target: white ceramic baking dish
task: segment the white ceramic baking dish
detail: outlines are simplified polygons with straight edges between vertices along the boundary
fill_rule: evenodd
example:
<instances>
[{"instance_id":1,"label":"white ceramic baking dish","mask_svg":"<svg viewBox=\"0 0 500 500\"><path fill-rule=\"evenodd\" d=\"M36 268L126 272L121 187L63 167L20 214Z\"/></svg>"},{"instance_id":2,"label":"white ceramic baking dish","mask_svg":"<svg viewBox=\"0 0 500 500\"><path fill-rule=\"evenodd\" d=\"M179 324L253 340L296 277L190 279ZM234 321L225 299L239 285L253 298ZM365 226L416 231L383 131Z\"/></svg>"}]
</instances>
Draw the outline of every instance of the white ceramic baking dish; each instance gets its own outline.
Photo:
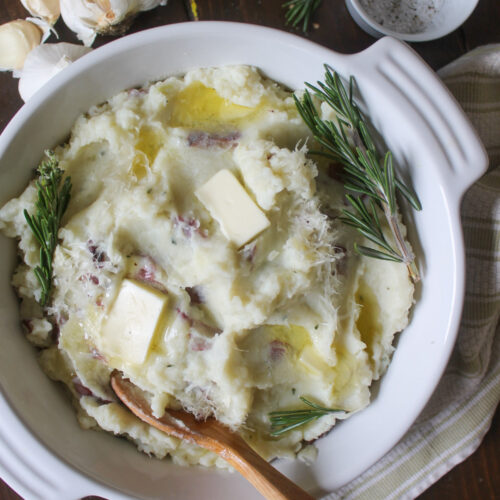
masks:
<instances>
[{"instance_id":1,"label":"white ceramic baking dish","mask_svg":"<svg viewBox=\"0 0 500 500\"><path fill-rule=\"evenodd\" d=\"M243 63L257 66L268 76L292 88L302 88L304 81L312 82L323 77L323 63L327 63L344 75L355 75L365 107L395 155L404 176L410 178L425 208L410 218L410 237L416 251L423 278L409 327L401 335L390 368L374 392L371 406L338 426L318 443L320 456L312 467L297 461L279 461L277 467L318 497L354 478L383 455L402 437L424 406L438 382L453 346L461 313L464 284L464 253L458 208L463 192L485 171L487 160L483 148L461 110L434 74L411 49L394 39L384 38L360 54L340 55L293 35L271 29L239 24L210 22L180 24L154 29L120 39L92 52L60 73L19 111L0 137L0 205L23 190L44 150L64 141L77 115L119 91L195 67ZM14 243L2 237L0 272L0 327L2 336L0 354L0 475L26 499L71 499L95 494L109 498L251 499L260 497L239 475L199 468L184 468L143 456L130 443L103 433L80 430L70 404L58 387L41 372L33 349L23 337L19 324L16 299L9 283L15 260Z\"/></svg>"}]
</instances>

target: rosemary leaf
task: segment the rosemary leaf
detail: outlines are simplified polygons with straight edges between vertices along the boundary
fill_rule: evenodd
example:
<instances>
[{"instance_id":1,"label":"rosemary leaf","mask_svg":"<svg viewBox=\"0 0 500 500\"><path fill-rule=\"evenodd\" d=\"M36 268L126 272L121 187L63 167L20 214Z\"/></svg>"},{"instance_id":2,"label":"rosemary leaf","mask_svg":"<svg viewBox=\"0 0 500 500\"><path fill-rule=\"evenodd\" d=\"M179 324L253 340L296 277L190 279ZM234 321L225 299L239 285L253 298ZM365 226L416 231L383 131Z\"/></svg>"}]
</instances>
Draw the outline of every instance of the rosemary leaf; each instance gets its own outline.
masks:
<instances>
[{"instance_id":1,"label":"rosemary leaf","mask_svg":"<svg viewBox=\"0 0 500 500\"><path fill-rule=\"evenodd\" d=\"M46 306L50 295L52 283L52 262L54 250L57 245L57 236L61 220L70 200L71 180L67 176L61 186L63 172L58 166L58 162L53 152L46 151L47 160L41 163L37 170L39 176L36 182L37 194L37 200L35 204L35 214L30 214L24 209L25 219L40 247L40 263L33 271L41 287L40 305Z\"/></svg>"},{"instance_id":2,"label":"rosemary leaf","mask_svg":"<svg viewBox=\"0 0 500 500\"><path fill-rule=\"evenodd\" d=\"M344 187L354 195L347 195L352 210L344 210L341 221L355 228L368 239L380 248L371 248L355 244L355 250L362 255L404 263L407 267L411 279L415 282L420 279L414 255L403 237L404 230L400 223L397 193L404 197L415 210L421 210L421 205L417 195L411 187L406 185L397 176L394 168L392 155L390 151L380 154L377 150L366 120L354 100L353 95L355 80L351 75L348 87L344 85L339 75L325 64L325 73L324 82L317 82L317 86L306 83L307 88L301 99L295 98L297 110L317 141L324 149L317 153L341 163L343 167ZM322 120L313 100L312 95L332 108L337 116L337 120ZM384 215L387 227L393 236L394 244L389 244L385 236L379 213Z\"/></svg>"},{"instance_id":3,"label":"rosemary leaf","mask_svg":"<svg viewBox=\"0 0 500 500\"><path fill-rule=\"evenodd\" d=\"M271 425L271 436L278 436L284 433L306 424L323 416L332 413L342 412L345 410L325 408L310 401L304 397L300 397L300 400L307 405L307 408L295 410L290 410L274 411L269 413Z\"/></svg>"},{"instance_id":4,"label":"rosemary leaf","mask_svg":"<svg viewBox=\"0 0 500 500\"><path fill-rule=\"evenodd\" d=\"M398 190L407 200L411 204L414 209L418 211L422 210L422 206L419 199L417 195L411 187L404 185L397 177L395 181L398 189Z\"/></svg>"},{"instance_id":5,"label":"rosemary leaf","mask_svg":"<svg viewBox=\"0 0 500 500\"><path fill-rule=\"evenodd\" d=\"M306 32L309 26L313 14L319 6L322 0L289 0L282 4L282 7L288 9L285 15L286 23L296 27L301 24L303 32Z\"/></svg>"},{"instance_id":6,"label":"rosemary leaf","mask_svg":"<svg viewBox=\"0 0 500 500\"><path fill-rule=\"evenodd\" d=\"M364 255L368 257L377 258L381 260L386 260L396 262L401 262L399 256L394 256L389 253L380 251L370 247L359 245L354 243L355 251L362 255Z\"/></svg>"}]
</instances>

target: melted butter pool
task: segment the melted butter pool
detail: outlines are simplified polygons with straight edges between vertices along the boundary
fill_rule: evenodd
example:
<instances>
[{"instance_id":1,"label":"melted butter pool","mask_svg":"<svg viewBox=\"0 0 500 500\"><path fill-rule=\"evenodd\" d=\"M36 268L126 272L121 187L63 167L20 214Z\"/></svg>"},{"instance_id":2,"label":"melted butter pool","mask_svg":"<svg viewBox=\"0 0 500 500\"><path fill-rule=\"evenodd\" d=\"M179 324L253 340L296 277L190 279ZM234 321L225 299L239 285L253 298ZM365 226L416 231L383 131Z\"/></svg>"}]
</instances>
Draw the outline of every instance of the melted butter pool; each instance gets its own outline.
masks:
<instances>
[{"instance_id":1,"label":"melted butter pool","mask_svg":"<svg viewBox=\"0 0 500 500\"><path fill-rule=\"evenodd\" d=\"M235 104L219 95L215 89L207 87L199 82L191 84L179 93L170 101L172 108L170 120L170 125L174 127L196 128L201 127L206 130L214 128L214 125L225 123L229 123L236 124L244 119L248 119L258 109Z\"/></svg>"}]
</instances>

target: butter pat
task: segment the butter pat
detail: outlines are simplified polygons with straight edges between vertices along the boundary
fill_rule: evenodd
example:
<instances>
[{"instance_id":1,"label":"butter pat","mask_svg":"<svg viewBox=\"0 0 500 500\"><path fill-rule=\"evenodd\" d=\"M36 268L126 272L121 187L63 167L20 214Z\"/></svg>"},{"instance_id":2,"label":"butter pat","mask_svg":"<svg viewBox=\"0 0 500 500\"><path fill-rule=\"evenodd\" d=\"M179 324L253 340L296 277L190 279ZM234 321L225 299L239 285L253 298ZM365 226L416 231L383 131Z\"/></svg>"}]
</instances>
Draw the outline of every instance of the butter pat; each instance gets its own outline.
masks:
<instances>
[{"instance_id":1,"label":"butter pat","mask_svg":"<svg viewBox=\"0 0 500 500\"><path fill-rule=\"evenodd\" d=\"M159 325L167 299L165 294L153 288L133 280L124 279L116 299L101 332L101 337L103 354L130 364L142 364L146 358L147 354Z\"/></svg>"},{"instance_id":2,"label":"butter pat","mask_svg":"<svg viewBox=\"0 0 500 500\"><path fill-rule=\"evenodd\" d=\"M223 169L218 172L194 193L207 209L211 215L220 225L225 236L239 247L244 245L268 227L270 223L266 216L248 194L240 183L230 171Z\"/></svg>"}]
</instances>

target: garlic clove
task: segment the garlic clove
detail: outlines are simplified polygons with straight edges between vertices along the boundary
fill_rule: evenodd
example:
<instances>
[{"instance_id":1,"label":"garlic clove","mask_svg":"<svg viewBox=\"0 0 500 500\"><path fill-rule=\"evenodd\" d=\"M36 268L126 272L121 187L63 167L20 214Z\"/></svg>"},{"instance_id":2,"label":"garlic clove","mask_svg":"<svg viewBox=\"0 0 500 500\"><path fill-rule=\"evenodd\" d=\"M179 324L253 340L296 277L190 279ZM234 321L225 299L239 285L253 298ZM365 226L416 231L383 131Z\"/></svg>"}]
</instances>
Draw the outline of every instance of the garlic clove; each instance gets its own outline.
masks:
<instances>
[{"instance_id":1,"label":"garlic clove","mask_svg":"<svg viewBox=\"0 0 500 500\"><path fill-rule=\"evenodd\" d=\"M40 88L54 76L66 67L79 58L91 51L91 49L80 45L65 43L53 44L42 44L31 51L26 58L23 69L20 73L20 77L18 89L22 99L26 102Z\"/></svg>"},{"instance_id":2,"label":"garlic clove","mask_svg":"<svg viewBox=\"0 0 500 500\"><path fill-rule=\"evenodd\" d=\"M55 24L60 14L59 0L21 0L21 2L25 8L29 11L31 15L37 17L46 21L51 25Z\"/></svg>"},{"instance_id":3,"label":"garlic clove","mask_svg":"<svg viewBox=\"0 0 500 500\"><path fill-rule=\"evenodd\" d=\"M28 21L19 19L4 24L0 26L0 70L4 71L21 69L29 52L40 44L42 39L42 30L33 23Z\"/></svg>"},{"instance_id":4,"label":"garlic clove","mask_svg":"<svg viewBox=\"0 0 500 500\"><path fill-rule=\"evenodd\" d=\"M95 38L96 34L123 34L128 28L134 17L138 12L151 9L161 5L165 5L167 0L60 0L61 14L65 23L70 29L76 33L78 38L87 46L91 46Z\"/></svg>"}]
</instances>

